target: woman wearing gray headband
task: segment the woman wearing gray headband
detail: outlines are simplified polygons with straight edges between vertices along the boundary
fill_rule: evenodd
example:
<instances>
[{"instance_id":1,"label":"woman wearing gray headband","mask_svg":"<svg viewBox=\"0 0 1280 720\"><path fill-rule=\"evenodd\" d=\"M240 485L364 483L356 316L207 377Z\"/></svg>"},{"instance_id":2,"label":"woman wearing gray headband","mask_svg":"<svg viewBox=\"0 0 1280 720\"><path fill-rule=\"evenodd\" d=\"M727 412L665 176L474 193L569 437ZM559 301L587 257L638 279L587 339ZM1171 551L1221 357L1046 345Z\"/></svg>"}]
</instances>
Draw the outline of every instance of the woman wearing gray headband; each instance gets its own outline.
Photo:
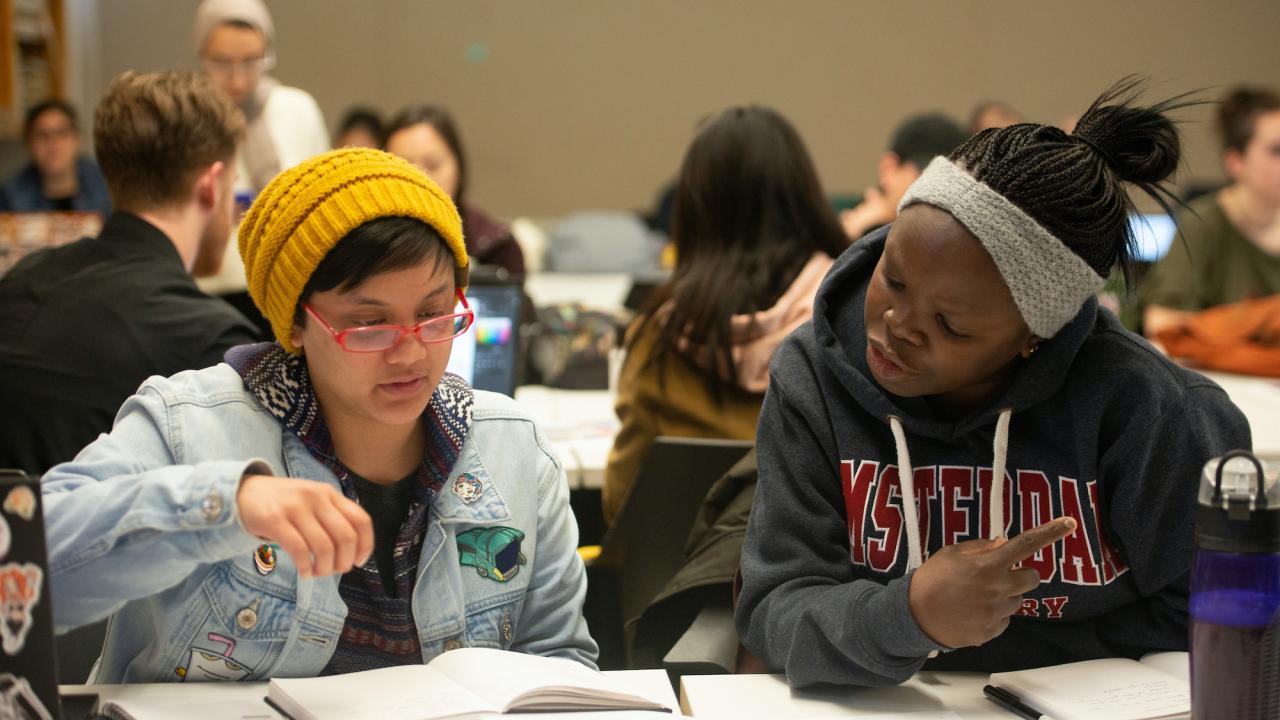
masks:
<instances>
[{"instance_id":1,"label":"woman wearing gray headband","mask_svg":"<svg viewBox=\"0 0 1280 720\"><path fill-rule=\"evenodd\" d=\"M1051 126L1024 124L982 131L946 158L936 158L906 194L895 224L865 237L843 254L820 288L812 322L792 334L775 357L757 434L759 482L741 562L743 585L735 619L745 647L794 684L882 685L902 682L921 668L999 671L1086 659L1186 649L1188 580L1196 486L1203 461L1251 442L1246 419L1213 382L1170 363L1095 302L1105 276L1131 259L1127 182L1160 200L1181 155L1178 134L1165 113L1187 104L1176 99L1150 107L1134 106L1137 82L1126 80L1103 95L1083 114L1073 135Z\"/></svg>"}]
</instances>

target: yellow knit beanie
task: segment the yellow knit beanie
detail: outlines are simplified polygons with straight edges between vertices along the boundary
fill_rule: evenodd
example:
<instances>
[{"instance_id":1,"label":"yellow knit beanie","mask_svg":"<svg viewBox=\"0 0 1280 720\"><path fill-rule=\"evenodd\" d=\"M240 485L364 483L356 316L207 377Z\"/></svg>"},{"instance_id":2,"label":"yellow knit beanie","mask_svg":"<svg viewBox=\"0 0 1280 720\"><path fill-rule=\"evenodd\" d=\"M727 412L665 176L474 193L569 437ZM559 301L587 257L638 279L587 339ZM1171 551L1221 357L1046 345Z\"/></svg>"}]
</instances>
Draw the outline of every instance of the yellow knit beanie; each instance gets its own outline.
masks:
<instances>
[{"instance_id":1,"label":"yellow knit beanie","mask_svg":"<svg viewBox=\"0 0 1280 720\"><path fill-rule=\"evenodd\" d=\"M434 228L454 252L458 288L466 289L469 266L459 214L450 197L416 167L399 157L377 150L350 148L321 154L279 174L262 190L242 220L237 239L251 299L271 324L277 340L290 353L300 352L290 341L296 306L305 284L328 252L350 232L367 221L383 217L407 217L419 219Z\"/></svg>"}]
</instances>

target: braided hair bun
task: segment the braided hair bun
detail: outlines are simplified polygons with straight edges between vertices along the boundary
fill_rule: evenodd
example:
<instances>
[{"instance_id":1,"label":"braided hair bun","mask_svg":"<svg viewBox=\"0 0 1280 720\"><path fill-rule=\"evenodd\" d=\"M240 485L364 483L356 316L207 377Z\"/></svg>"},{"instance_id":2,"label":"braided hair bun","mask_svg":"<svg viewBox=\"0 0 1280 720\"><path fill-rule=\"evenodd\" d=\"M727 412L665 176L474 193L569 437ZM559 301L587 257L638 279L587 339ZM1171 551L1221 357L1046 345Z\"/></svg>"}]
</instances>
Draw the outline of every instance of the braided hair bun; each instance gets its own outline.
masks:
<instances>
[{"instance_id":1,"label":"braided hair bun","mask_svg":"<svg viewBox=\"0 0 1280 720\"><path fill-rule=\"evenodd\" d=\"M954 151L949 158L1023 210L1088 263L1099 276L1106 277L1117 264L1129 278L1136 244L1127 219L1134 207L1124 183L1131 184L1156 200L1167 212L1177 200L1164 183L1178 167L1182 149L1174 122L1166 115L1171 111L1197 103L1182 95L1148 107L1134 106L1144 81L1130 76L1118 82L1096 99L1080 119L1072 135L1056 127L1026 123L980 132Z\"/></svg>"}]
</instances>

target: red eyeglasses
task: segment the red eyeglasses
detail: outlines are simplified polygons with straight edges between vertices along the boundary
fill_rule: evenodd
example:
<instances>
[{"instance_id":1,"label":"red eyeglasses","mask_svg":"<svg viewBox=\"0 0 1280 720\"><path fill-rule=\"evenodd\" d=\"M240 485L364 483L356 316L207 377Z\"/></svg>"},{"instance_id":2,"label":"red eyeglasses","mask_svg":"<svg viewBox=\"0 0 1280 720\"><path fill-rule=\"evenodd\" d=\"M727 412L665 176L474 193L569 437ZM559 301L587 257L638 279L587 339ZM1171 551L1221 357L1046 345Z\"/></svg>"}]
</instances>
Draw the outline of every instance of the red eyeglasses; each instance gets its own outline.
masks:
<instances>
[{"instance_id":1,"label":"red eyeglasses","mask_svg":"<svg viewBox=\"0 0 1280 720\"><path fill-rule=\"evenodd\" d=\"M464 311L429 319L410 327L395 325L380 325L350 328L342 331L336 330L307 303L303 304L303 309L325 328L345 351L356 353L370 353L384 351L396 346L407 334L414 334L422 343L438 343L454 338L466 332L474 321L474 315L462 291L458 289L457 297Z\"/></svg>"}]
</instances>

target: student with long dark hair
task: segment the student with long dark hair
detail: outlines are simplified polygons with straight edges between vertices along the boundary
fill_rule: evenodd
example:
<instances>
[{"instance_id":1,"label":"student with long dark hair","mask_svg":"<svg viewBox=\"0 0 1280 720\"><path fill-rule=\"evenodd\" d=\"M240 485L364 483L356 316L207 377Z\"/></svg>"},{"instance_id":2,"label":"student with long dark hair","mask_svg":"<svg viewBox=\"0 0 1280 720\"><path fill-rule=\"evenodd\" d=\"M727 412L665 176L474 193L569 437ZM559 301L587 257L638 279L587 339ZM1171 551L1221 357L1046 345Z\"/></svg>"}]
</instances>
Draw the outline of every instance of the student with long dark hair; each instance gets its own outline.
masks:
<instances>
[{"instance_id":1,"label":"student with long dark hair","mask_svg":"<svg viewBox=\"0 0 1280 720\"><path fill-rule=\"evenodd\" d=\"M1195 200L1177 217L1182 234L1143 282L1140 295L1144 303L1144 333L1153 338L1160 330L1182 325L1197 311L1250 298L1280 293L1280 95L1263 88L1240 87L1231 91L1219 104L1218 122L1223 148L1223 165L1232 184L1218 192Z\"/></svg>"},{"instance_id":2,"label":"student with long dark hair","mask_svg":"<svg viewBox=\"0 0 1280 720\"><path fill-rule=\"evenodd\" d=\"M745 647L794 684L882 685L903 682L938 653L928 668L997 671L1187 647L1187 609L1194 509L1201 468L1208 459L1251 444L1247 421L1217 385L1195 373L1175 366L1098 305L1095 296L1112 268L1133 257L1125 182L1157 195L1180 159L1179 135L1165 113L1180 105L1176 100L1145 108L1132 104L1136 85L1130 80L1105 93L1084 113L1072 135L1052 126L1025 124L983 131L945 158L936 158L905 195L897 221L854 245L837 262L818 293L811 323L794 332L777 352L757 436L759 479L741 561L743 584L735 619Z\"/></svg>"},{"instance_id":3,"label":"student with long dark hair","mask_svg":"<svg viewBox=\"0 0 1280 720\"><path fill-rule=\"evenodd\" d=\"M725 109L704 123L685 156L675 192L672 233L677 259L672 279L656 291L647 308L628 334L616 409L622 425L609 458L603 488L606 523L616 515L654 438L660 436L752 439L773 353L787 333L808 319L818 283L846 243L839 226L824 197L811 160L796 130L780 115L770 108L750 106Z\"/></svg>"},{"instance_id":4,"label":"student with long dark hair","mask_svg":"<svg viewBox=\"0 0 1280 720\"><path fill-rule=\"evenodd\" d=\"M441 106L419 105L402 109L390 122L385 130L383 148L410 161L422 170L450 195L461 213L468 252L476 263L504 268L513 275L523 275L525 271L523 252L508 227L468 202L468 163L459 132L451 114Z\"/></svg>"}]
</instances>

